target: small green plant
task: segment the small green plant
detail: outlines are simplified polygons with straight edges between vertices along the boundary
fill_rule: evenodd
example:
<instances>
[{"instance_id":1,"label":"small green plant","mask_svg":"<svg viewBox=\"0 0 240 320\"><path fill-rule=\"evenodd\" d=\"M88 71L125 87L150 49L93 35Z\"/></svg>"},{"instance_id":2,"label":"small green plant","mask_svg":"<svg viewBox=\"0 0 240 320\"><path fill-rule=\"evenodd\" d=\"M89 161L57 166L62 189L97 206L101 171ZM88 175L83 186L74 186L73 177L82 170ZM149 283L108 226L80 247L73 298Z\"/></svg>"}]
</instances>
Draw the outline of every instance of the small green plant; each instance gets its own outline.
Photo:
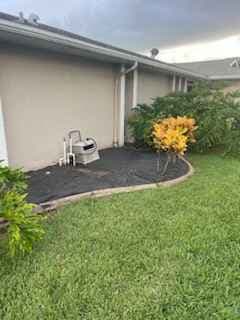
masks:
<instances>
[{"instance_id":1,"label":"small green plant","mask_svg":"<svg viewBox=\"0 0 240 320\"><path fill-rule=\"evenodd\" d=\"M18 252L26 253L32 251L34 242L41 239L44 235L44 231L41 222L41 217L33 213L34 205L27 203L26 198L26 193L27 185L24 173L18 169L11 169L7 167L0 167L0 218L3 218L8 224L7 228L8 242L8 246L11 256L13 256Z\"/></svg>"},{"instance_id":2,"label":"small green plant","mask_svg":"<svg viewBox=\"0 0 240 320\"><path fill-rule=\"evenodd\" d=\"M26 178L23 172L19 169L10 169L9 167L1 166L0 167L0 196L9 191L15 191L22 194L22 193L26 192L27 187Z\"/></svg>"}]
</instances>

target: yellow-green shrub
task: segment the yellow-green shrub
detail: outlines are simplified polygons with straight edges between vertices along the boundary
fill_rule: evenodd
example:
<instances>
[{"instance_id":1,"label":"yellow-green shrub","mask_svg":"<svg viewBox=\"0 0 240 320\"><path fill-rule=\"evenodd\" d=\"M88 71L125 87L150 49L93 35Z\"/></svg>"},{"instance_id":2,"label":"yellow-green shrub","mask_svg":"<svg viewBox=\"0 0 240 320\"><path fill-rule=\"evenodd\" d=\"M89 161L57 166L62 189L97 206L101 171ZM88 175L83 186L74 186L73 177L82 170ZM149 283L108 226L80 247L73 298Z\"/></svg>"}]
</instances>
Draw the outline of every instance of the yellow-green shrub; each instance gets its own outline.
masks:
<instances>
[{"instance_id":1,"label":"yellow-green shrub","mask_svg":"<svg viewBox=\"0 0 240 320\"><path fill-rule=\"evenodd\" d=\"M196 129L196 123L194 119L185 117L170 117L165 119L157 121L153 125L152 135L153 137L153 142L155 149L174 153L179 155L183 155L187 149L189 143L195 142L194 136L194 132Z\"/></svg>"}]
</instances>

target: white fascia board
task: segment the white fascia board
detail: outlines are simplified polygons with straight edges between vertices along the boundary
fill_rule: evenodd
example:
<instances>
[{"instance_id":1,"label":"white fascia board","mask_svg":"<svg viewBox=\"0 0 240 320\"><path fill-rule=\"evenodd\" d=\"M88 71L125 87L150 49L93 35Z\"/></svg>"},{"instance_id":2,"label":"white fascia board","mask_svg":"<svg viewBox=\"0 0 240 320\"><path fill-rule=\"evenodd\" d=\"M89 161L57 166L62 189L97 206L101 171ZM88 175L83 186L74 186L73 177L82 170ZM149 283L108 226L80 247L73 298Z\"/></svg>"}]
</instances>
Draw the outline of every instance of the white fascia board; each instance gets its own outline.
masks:
<instances>
[{"instance_id":1,"label":"white fascia board","mask_svg":"<svg viewBox=\"0 0 240 320\"><path fill-rule=\"evenodd\" d=\"M221 76L211 76L210 75L209 80L240 80L240 75L225 75Z\"/></svg>"},{"instance_id":2,"label":"white fascia board","mask_svg":"<svg viewBox=\"0 0 240 320\"><path fill-rule=\"evenodd\" d=\"M184 76L188 76L192 78L204 79L207 80L208 78L207 76L177 67L171 64L163 63L158 60L154 61L153 59L146 58L136 55L119 51L117 49L101 47L100 45L95 44L85 41L79 39L75 39L67 36L58 34L50 31L40 29L36 27L31 26L10 21L4 19L0 19L0 30L3 31L13 33L21 36L26 37L52 42L58 44L74 47L75 48L87 50L93 52L107 56L117 58L121 60L120 63L128 61L132 63L136 61L141 64L174 74L178 74Z\"/></svg>"}]
</instances>

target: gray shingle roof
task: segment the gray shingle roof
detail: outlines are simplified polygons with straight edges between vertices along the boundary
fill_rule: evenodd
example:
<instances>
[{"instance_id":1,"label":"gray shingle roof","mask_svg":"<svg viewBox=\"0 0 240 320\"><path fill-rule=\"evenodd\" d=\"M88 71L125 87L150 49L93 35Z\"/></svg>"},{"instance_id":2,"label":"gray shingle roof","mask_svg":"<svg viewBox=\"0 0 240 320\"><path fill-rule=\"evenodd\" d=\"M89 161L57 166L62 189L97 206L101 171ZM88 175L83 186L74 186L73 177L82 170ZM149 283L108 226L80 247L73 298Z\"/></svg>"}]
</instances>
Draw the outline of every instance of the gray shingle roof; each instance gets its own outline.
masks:
<instances>
[{"instance_id":1,"label":"gray shingle roof","mask_svg":"<svg viewBox=\"0 0 240 320\"><path fill-rule=\"evenodd\" d=\"M231 64L234 60L238 59L239 61L240 57L232 57L234 58L230 58L219 60L214 60L204 61L185 63L179 63L175 65L195 72L199 72L203 74L205 74L211 77L226 77L239 76L240 78L240 68L238 67L232 67Z\"/></svg>"},{"instance_id":2,"label":"gray shingle roof","mask_svg":"<svg viewBox=\"0 0 240 320\"><path fill-rule=\"evenodd\" d=\"M19 29L22 26L28 26L40 31L46 31L56 35L68 37L70 39L74 40L78 40L87 44L97 46L104 49L109 50L115 51L115 53L123 54L131 56L131 62L133 58L135 61L140 60L140 62L144 64L149 65L153 68L160 69L166 71L170 73L176 73L184 76L188 76L192 78L199 78L203 79L207 77L203 73L195 73L190 70L186 70L175 65L161 61L157 59L153 59L144 55L124 49L120 48L101 42L84 37L77 34L47 25L39 23L35 26L29 23L28 19L24 19L24 23L21 23L18 17L1 12L0 13L0 19L4 21L8 21L8 22L17 24Z\"/></svg>"},{"instance_id":3,"label":"gray shingle roof","mask_svg":"<svg viewBox=\"0 0 240 320\"><path fill-rule=\"evenodd\" d=\"M65 30L47 25L42 23L38 23L35 27L41 30L49 31L60 35L67 36L71 38L83 41L89 43L93 44L98 45L105 48L117 50L124 53L128 53L133 54L133 52L131 51L107 44L100 41L94 40ZM4 19L13 22L19 22L19 18L16 16L4 13L5 12L0 12L0 19ZM24 24L27 25L31 26L33 25L29 23L27 19L24 19ZM143 56L139 54L138 54L134 52L135 56ZM151 60L153 60L152 59L146 56L143 57Z\"/></svg>"}]
</instances>

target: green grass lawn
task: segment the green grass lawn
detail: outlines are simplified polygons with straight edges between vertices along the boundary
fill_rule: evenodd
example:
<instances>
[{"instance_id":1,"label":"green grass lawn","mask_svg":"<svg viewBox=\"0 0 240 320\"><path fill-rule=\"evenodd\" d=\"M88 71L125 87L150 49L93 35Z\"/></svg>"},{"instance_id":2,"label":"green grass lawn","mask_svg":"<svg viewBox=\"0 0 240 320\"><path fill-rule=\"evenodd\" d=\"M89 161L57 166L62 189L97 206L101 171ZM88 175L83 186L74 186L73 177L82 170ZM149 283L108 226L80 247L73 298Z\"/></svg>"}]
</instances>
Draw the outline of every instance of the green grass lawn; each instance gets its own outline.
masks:
<instances>
[{"instance_id":1,"label":"green grass lawn","mask_svg":"<svg viewBox=\"0 0 240 320\"><path fill-rule=\"evenodd\" d=\"M59 320L66 319L102 320L123 319L130 320L195 319L240 319L240 161L236 159L224 159L215 155L194 156L190 157L196 170L195 176L182 184L174 187L127 194L116 195L110 198L83 201L66 207L50 218L46 225L46 238L36 246L32 255L12 260L2 252L0 256L0 319L28 320L43 319Z\"/></svg>"}]
</instances>

